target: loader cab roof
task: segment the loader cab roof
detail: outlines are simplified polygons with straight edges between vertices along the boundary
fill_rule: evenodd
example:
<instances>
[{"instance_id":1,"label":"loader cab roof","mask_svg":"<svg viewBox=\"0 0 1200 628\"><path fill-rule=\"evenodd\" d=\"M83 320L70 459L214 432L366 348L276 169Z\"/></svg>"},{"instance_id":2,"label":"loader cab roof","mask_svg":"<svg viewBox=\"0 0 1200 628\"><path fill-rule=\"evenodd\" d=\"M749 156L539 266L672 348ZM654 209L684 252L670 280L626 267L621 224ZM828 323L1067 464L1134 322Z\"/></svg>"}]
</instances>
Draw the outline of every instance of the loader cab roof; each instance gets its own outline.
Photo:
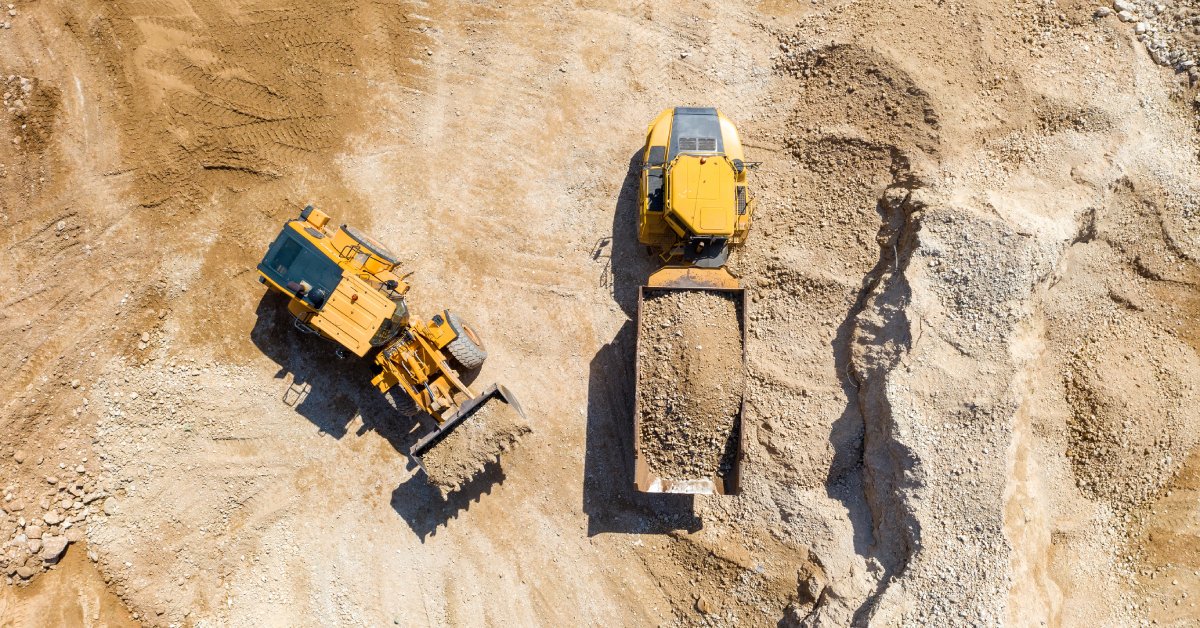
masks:
<instances>
[{"instance_id":1,"label":"loader cab roof","mask_svg":"<svg viewBox=\"0 0 1200 628\"><path fill-rule=\"evenodd\" d=\"M340 266L300 233L289 223L271 245L257 269L278 286L284 289L295 298L300 298L316 310L320 310L342 279L343 272ZM297 294L296 286L306 283L310 288L301 296Z\"/></svg>"}]
</instances>

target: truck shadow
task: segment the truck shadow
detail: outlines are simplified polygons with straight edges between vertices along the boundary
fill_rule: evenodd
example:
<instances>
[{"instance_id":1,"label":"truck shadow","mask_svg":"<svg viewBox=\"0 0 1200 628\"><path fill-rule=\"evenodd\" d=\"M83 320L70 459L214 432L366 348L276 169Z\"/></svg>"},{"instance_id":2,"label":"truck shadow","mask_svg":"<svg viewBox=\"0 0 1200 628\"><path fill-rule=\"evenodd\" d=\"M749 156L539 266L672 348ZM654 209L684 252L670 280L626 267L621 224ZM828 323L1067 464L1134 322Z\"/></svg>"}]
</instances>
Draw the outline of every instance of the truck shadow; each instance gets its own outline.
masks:
<instances>
[{"instance_id":1,"label":"truck shadow","mask_svg":"<svg viewBox=\"0 0 1200 628\"><path fill-rule=\"evenodd\" d=\"M694 532L702 528L702 521L694 514L694 495L641 493L635 489L633 473L633 374L636 333L634 321L625 323L612 342L602 347L590 363L584 474L583 509L588 518L588 536L609 532L641 534L661 534L681 530Z\"/></svg>"},{"instance_id":2,"label":"truck shadow","mask_svg":"<svg viewBox=\"0 0 1200 628\"><path fill-rule=\"evenodd\" d=\"M250 335L251 340L260 351L280 367L274 377L281 382L281 400L318 428L319 432L340 440L349 433L351 423L359 416L361 424L354 434L359 437L372 430L385 439L398 454L396 463L412 474L393 491L390 504L423 542L439 525L443 525L505 478L502 472L489 468L455 492L445 496L427 483L424 474L407 454L427 430L418 418L405 417L395 412L370 382L376 372L371 360L349 355L341 359L334 342L296 330L287 311L288 297L267 290L256 309L257 318Z\"/></svg>"},{"instance_id":3,"label":"truck shadow","mask_svg":"<svg viewBox=\"0 0 1200 628\"><path fill-rule=\"evenodd\" d=\"M583 486L583 511L588 517L588 536L605 533L661 534L681 530L695 532L703 526L694 511L694 495L640 493L634 488L633 421L637 301L638 287L644 284L654 267L653 261L637 240L637 193L640 171L640 149L630 159L626 177L617 198L611 238L601 239L592 255L597 260L607 257L601 280L628 318L613 340L600 349L590 362L587 407L586 446Z\"/></svg>"}]
</instances>

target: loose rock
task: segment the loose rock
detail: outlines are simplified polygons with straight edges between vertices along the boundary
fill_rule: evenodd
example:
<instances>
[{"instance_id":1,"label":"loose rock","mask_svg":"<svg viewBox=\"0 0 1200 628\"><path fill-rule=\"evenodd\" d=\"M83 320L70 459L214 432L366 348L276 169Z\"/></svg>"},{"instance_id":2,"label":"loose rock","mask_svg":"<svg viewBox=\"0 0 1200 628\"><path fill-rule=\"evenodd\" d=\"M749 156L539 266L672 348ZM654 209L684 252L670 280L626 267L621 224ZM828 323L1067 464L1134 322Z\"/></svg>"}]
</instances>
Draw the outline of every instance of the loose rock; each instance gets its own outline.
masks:
<instances>
[{"instance_id":1,"label":"loose rock","mask_svg":"<svg viewBox=\"0 0 1200 628\"><path fill-rule=\"evenodd\" d=\"M52 536L44 538L41 557L44 562L51 564L58 562L68 545L68 539L64 536Z\"/></svg>"},{"instance_id":2,"label":"loose rock","mask_svg":"<svg viewBox=\"0 0 1200 628\"><path fill-rule=\"evenodd\" d=\"M737 422L741 406L744 382L740 314L737 302L728 294L712 291L648 291L642 307L639 341L639 394L641 452L655 476L668 480L693 480L723 477L730 472L737 453Z\"/></svg>"}]
</instances>

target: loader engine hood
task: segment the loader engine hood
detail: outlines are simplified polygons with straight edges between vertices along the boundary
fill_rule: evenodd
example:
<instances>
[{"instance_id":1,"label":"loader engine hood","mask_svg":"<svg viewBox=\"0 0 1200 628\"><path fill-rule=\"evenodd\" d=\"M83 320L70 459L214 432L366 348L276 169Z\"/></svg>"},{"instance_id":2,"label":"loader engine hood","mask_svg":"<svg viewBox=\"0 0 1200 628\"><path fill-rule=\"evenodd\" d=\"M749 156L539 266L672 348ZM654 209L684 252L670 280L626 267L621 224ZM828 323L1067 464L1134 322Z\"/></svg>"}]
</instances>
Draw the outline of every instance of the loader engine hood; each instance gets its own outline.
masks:
<instances>
[{"instance_id":1,"label":"loader engine hood","mask_svg":"<svg viewBox=\"0 0 1200 628\"><path fill-rule=\"evenodd\" d=\"M670 164L667 175L669 195L669 219L685 232L680 237L728 238L734 235L737 219L736 174L730 161L722 155L701 156L684 154L678 157Z\"/></svg>"}]
</instances>

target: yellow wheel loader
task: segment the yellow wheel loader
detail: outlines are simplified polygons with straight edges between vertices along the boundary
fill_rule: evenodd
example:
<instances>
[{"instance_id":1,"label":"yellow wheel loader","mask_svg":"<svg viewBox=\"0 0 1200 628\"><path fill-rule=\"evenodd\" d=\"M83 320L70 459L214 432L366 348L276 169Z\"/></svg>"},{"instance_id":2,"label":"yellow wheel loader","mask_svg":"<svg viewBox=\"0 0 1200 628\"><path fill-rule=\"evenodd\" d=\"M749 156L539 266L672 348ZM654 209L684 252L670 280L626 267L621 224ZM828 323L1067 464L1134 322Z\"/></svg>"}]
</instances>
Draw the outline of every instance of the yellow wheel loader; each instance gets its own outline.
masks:
<instances>
[{"instance_id":1,"label":"yellow wheel loader","mask_svg":"<svg viewBox=\"0 0 1200 628\"><path fill-rule=\"evenodd\" d=\"M648 127L642 158L638 202L638 240L664 264L639 291L635 402L635 485L639 491L702 494L733 494L739 491L743 371L746 321L744 290L725 266L731 250L747 241L755 204L747 183L748 172L759 164L746 161L738 133L731 121L714 108L676 107L662 111ZM700 338L687 337L687 333L705 334L723 326L735 334L740 346L734 355L707 355ZM697 427L716 404L708 402L719 394L735 398L716 436ZM671 465L662 450L674 450L684 458L703 458L702 449L722 448L711 465ZM661 341L669 346L647 346L664 328L673 330L679 342ZM687 308L703 308L712 318L685 323L693 317ZM677 370L664 369L649 360L677 360L681 365ZM709 373L711 390L696 392L696 380ZM647 305L658 299L673 302L677 312ZM652 377L661 371L682 381L669 382ZM717 311L728 316L717 321Z\"/></svg>"},{"instance_id":2,"label":"yellow wheel loader","mask_svg":"<svg viewBox=\"0 0 1200 628\"><path fill-rule=\"evenodd\" d=\"M481 367L487 356L483 342L471 327L448 309L425 321L412 319L405 298L410 287L404 275L397 275L397 257L376 240L347 225L329 229L329 216L309 205L296 218L287 222L257 268L261 284L288 296L295 327L305 333L327 338L358 357L371 356L380 370L372 382L394 410L407 417L424 413L434 419L433 430L419 441L410 452L432 482L445 489L463 485L480 464L496 457L527 431L524 411L506 388L495 384L477 395L460 378L455 366L467 372ZM453 431L476 417L511 417L514 411L520 418L473 430L469 438L456 438ZM427 463L430 455L439 445L458 450L438 457L454 469L431 468ZM498 413L494 404L508 406Z\"/></svg>"}]
</instances>

